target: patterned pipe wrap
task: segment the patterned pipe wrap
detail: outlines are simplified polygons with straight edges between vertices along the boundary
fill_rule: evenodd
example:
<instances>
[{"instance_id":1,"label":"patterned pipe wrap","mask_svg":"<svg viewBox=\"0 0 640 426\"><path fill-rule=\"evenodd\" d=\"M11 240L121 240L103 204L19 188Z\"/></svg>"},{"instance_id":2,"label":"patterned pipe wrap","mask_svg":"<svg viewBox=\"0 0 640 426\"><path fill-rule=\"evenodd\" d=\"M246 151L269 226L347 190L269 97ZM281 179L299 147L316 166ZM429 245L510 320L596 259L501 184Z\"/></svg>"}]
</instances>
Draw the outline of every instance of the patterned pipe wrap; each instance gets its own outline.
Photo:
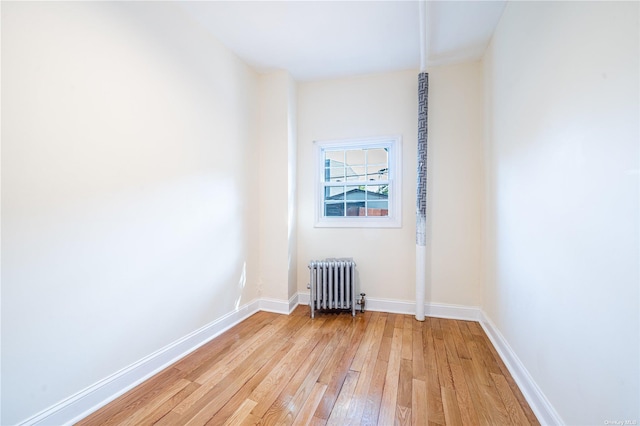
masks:
<instances>
[{"instance_id":1,"label":"patterned pipe wrap","mask_svg":"<svg viewBox=\"0 0 640 426\"><path fill-rule=\"evenodd\" d=\"M424 72L419 72L418 89L418 148L416 209L416 244L422 246L426 246L426 218L427 196L427 151L428 121L428 73Z\"/></svg>"}]
</instances>

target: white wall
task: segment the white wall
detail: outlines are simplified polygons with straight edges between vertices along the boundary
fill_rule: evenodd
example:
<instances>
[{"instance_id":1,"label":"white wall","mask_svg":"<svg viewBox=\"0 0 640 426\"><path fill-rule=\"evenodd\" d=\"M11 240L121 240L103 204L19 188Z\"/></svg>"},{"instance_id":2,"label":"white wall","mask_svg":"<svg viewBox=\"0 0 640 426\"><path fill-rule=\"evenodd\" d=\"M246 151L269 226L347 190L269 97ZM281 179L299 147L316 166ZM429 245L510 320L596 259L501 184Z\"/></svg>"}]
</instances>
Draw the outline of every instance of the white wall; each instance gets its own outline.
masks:
<instances>
[{"instance_id":1,"label":"white wall","mask_svg":"<svg viewBox=\"0 0 640 426\"><path fill-rule=\"evenodd\" d=\"M300 292L308 292L306 286L309 281L307 264L310 260L328 257L353 257L358 265L361 289L368 297L415 302L415 217L417 110L417 71L399 72L303 83L298 85L298 287ZM477 306L479 301L481 206L481 88L480 65L476 63L447 67L438 67L430 70L429 187L429 213L432 226L429 241L433 255L428 280L427 298L429 302ZM401 135L403 146L402 229L343 228L314 228L314 140L354 138L383 135Z\"/></svg>"},{"instance_id":2,"label":"white wall","mask_svg":"<svg viewBox=\"0 0 640 426\"><path fill-rule=\"evenodd\" d=\"M1 424L14 424L148 355L257 297L257 152L255 97L258 76L169 3L2 3L2 415Z\"/></svg>"},{"instance_id":3,"label":"white wall","mask_svg":"<svg viewBox=\"0 0 640 426\"><path fill-rule=\"evenodd\" d=\"M432 302L468 306L480 306L482 218L483 186L482 154L482 83L481 64L476 62L429 68L429 76L428 199L428 242L430 275L426 281L430 283L427 293L427 300Z\"/></svg>"},{"instance_id":4,"label":"white wall","mask_svg":"<svg viewBox=\"0 0 640 426\"><path fill-rule=\"evenodd\" d=\"M507 7L484 60L486 104L487 236L487 278L484 293L484 309L567 425L602 424L606 421L640 420L639 237L639 7L637 2L511 2Z\"/></svg>"},{"instance_id":5,"label":"white wall","mask_svg":"<svg viewBox=\"0 0 640 426\"><path fill-rule=\"evenodd\" d=\"M288 174L287 178L288 206L287 218L288 222L288 260L287 264L288 272L288 297L290 301L292 297L297 296L298 288L297 275L298 271L297 220L297 211L298 207L297 194L297 84L290 75L287 86L288 108Z\"/></svg>"},{"instance_id":6,"label":"white wall","mask_svg":"<svg viewBox=\"0 0 640 426\"><path fill-rule=\"evenodd\" d=\"M282 301L288 301L293 294L289 289L290 278L294 270L291 259L295 259L295 220L295 187L292 183L295 178L295 136L292 125L295 121L295 83L287 71L278 71L259 76L259 150L260 154L259 193L259 202L256 206L260 212L260 231L259 235L260 255L260 297Z\"/></svg>"}]
</instances>

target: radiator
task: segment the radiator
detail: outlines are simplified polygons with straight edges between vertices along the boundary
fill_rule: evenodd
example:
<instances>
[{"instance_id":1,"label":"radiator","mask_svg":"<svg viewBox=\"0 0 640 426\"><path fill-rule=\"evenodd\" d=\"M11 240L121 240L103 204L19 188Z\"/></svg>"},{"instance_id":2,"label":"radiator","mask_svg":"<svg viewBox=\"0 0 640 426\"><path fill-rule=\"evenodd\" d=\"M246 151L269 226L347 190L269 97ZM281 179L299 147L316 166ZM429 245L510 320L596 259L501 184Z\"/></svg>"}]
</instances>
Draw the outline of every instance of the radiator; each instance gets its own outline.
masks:
<instances>
[{"instance_id":1,"label":"radiator","mask_svg":"<svg viewBox=\"0 0 640 426\"><path fill-rule=\"evenodd\" d=\"M312 319L316 311L335 310L350 310L353 316L355 316L356 308L356 304L361 305L361 310L364 311L364 293L361 293L361 299L356 301L355 290L355 262L351 259L326 259L322 261L311 261L309 265L310 273L310 281L309 285L310 293L310 300L309 304Z\"/></svg>"}]
</instances>

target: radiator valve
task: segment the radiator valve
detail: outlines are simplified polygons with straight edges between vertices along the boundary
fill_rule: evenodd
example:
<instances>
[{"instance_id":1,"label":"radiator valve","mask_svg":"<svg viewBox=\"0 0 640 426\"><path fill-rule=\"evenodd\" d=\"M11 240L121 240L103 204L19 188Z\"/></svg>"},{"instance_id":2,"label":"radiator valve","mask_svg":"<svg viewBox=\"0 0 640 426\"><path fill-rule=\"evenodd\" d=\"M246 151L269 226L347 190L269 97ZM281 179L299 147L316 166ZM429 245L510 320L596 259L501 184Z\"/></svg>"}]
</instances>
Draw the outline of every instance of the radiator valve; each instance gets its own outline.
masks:
<instances>
[{"instance_id":1,"label":"radiator valve","mask_svg":"<svg viewBox=\"0 0 640 426\"><path fill-rule=\"evenodd\" d=\"M361 306L360 307L361 313L364 313L365 309L365 298L366 294L364 293L360 293L360 298L356 303Z\"/></svg>"}]
</instances>

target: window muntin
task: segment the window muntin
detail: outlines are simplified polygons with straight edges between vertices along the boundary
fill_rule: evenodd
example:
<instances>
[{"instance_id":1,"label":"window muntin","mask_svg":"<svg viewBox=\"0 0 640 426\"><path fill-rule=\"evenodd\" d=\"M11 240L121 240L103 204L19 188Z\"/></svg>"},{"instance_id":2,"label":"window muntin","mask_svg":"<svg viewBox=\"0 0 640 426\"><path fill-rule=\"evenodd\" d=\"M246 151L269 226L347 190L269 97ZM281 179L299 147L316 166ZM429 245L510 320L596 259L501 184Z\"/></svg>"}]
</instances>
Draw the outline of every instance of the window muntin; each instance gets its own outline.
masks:
<instances>
[{"instance_id":1,"label":"window muntin","mask_svg":"<svg viewBox=\"0 0 640 426\"><path fill-rule=\"evenodd\" d=\"M385 137L351 140L316 142L318 162L318 193L316 198L317 208L316 226L355 227L400 227L400 187L399 183L400 137Z\"/></svg>"}]
</instances>

